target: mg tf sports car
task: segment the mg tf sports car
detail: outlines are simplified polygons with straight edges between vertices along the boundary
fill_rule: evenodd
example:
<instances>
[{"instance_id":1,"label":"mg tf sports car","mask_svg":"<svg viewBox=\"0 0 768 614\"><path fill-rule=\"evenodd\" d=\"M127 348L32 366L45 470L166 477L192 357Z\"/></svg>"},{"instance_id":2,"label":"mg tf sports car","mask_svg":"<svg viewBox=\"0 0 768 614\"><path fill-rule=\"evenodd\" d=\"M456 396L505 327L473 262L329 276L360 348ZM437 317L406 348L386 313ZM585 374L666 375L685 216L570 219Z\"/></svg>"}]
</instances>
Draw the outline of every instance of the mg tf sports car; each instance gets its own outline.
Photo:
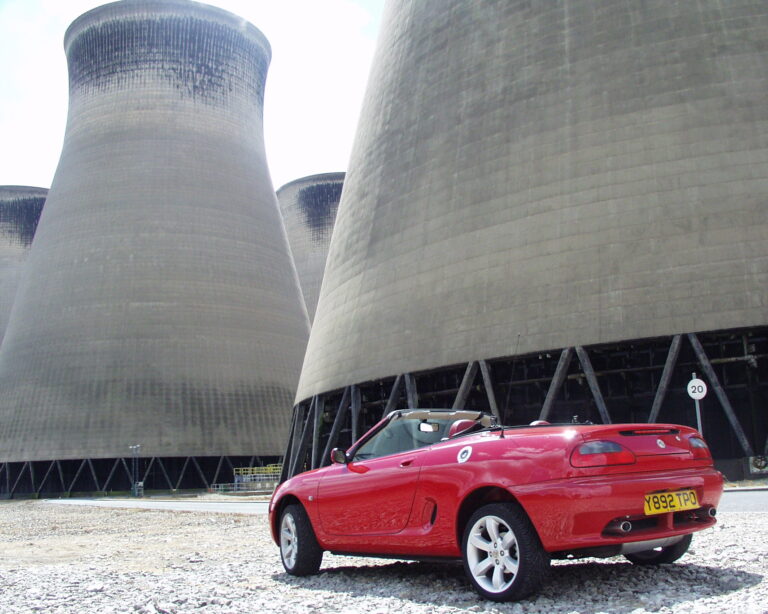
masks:
<instances>
[{"instance_id":1,"label":"mg tf sports car","mask_svg":"<svg viewBox=\"0 0 768 614\"><path fill-rule=\"evenodd\" d=\"M713 526L723 481L700 434L690 427L667 424L550 424L542 421L521 427L499 426L494 416L474 411L422 410L393 411L346 451L333 449L329 466L300 474L280 484L270 502L271 530L287 573L299 576L318 572L323 552L422 560L461 559L469 581L482 596L496 601L519 600L538 591L551 558L607 557L621 555L638 565L671 563L686 553L694 532Z\"/></svg>"}]
</instances>

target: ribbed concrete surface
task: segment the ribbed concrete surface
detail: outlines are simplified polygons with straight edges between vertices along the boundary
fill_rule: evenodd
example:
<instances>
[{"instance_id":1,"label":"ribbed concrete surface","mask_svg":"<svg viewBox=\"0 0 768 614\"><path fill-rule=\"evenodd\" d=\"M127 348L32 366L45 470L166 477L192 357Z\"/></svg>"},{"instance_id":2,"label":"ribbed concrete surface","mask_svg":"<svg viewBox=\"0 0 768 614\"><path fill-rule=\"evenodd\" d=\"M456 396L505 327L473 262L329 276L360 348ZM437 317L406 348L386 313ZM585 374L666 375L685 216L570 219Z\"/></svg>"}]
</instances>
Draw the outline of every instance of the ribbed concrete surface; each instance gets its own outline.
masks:
<instances>
[{"instance_id":1,"label":"ribbed concrete surface","mask_svg":"<svg viewBox=\"0 0 768 614\"><path fill-rule=\"evenodd\" d=\"M64 39L70 74L70 108L63 150L0 354L0 460L56 459L128 456L128 445L141 444L141 456L280 455L308 333L308 321L265 159L262 125L263 93L270 52L266 39L255 27L224 11L184 0L130 0L100 7L75 20Z\"/></svg>"},{"instance_id":2,"label":"ribbed concrete surface","mask_svg":"<svg viewBox=\"0 0 768 614\"><path fill-rule=\"evenodd\" d=\"M3 338L24 263L31 245L48 190L43 188L24 186L0 186L0 344Z\"/></svg>"},{"instance_id":3,"label":"ribbed concrete surface","mask_svg":"<svg viewBox=\"0 0 768 614\"><path fill-rule=\"evenodd\" d=\"M344 173L326 173L297 179L279 188L276 193L282 214L310 321L314 316L322 282L327 255L344 180Z\"/></svg>"},{"instance_id":4,"label":"ribbed concrete surface","mask_svg":"<svg viewBox=\"0 0 768 614\"><path fill-rule=\"evenodd\" d=\"M768 3L751 0L664 0L622 3L597 1L395 0L388 5L337 218L324 281L296 400L352 383L473 360L560 347L765 324L768 320L768 13Z\"/></svg>"}]
</instances>

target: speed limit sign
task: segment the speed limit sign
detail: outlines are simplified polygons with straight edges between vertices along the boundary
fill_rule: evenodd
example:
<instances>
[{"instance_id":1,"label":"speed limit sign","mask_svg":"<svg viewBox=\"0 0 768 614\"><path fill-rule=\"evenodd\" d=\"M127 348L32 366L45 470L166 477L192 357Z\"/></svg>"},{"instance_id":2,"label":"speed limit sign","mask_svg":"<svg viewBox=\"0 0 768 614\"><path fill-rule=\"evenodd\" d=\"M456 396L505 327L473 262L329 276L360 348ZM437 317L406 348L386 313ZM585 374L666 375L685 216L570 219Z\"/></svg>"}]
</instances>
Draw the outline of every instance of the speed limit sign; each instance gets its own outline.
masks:
<instances>
[{"instance_id":1,"label":"speed limit sign","mask_svg":"<svg viewBox=\"0 0 768 614\"><path fill-rule=\"evenodd\" d=\"M690 380L687 386L687 391L690 397L695 400L701 400L706 396L707 392L707 385L703 380L696 378Z\"/></svg>"}]
</instances>

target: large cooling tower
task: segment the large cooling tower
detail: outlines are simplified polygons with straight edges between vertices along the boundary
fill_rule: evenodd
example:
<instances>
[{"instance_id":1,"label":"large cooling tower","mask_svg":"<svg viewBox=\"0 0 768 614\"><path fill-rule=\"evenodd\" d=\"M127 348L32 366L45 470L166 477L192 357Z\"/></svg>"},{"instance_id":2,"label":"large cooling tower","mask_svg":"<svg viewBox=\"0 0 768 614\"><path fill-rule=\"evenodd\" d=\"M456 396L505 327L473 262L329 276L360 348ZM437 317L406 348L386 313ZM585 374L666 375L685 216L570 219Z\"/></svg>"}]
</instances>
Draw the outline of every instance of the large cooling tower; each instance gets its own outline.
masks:
<instances>
[{"instance_id":1,"label":"large cooling tower","mask_svg":"<svg viewBox=\"0 0 768 614\"><path fill-rule=\"evenodd\" d=\"M70 107L63 150L0 353L0 461L119 458L132 455L129 446L140 445L140 457L170 458L281 454L308 332L308 321L265 158L262 125L263 94L271 50L264 36L252 25L225 11L185 0L128 0L99 7L77 18L65 35L70 79ZM106 475L93 475L100 491ZM94 469L81 467L77 475L91 475ZM167 469L155 464L152 471L159 475Z\"/></svg>"},{"instance_id":2,"label":"large cooling tower","mask_svg":"<svg viewBox=\"0 0 768 614\"><path fill-rule=\"evenodd\" d=\"M1 344L19 281L22 267L26 259L48 191L47 189L27 186L0 186L0 342Z\"/></svg>"},{"instance_id":3,"label":"large cooling tower","mask_svg":"<svg viewBox=\"0 0 768 614\"><path fill-rule=\"evenodd\" d=\"M618 2L591 1L523 2L504 0L396 0L388 4L334 230L323 284L296 401L357 383L487 359L572 347L697 332L768 325L768 3L750 0Z\"/></svg>"},{"instance_id":4,"label":"large cooling tower","mask_svg":"<svg viewBox=\"0 0 768 614\"><path fill-rule=\"evenodd\" d=\"M310 319L314 317L336 214L343 186L344 173L327 173L297 179L277 189L277 197L279 202L305 302Z\"/></svg>"}]
</instances>

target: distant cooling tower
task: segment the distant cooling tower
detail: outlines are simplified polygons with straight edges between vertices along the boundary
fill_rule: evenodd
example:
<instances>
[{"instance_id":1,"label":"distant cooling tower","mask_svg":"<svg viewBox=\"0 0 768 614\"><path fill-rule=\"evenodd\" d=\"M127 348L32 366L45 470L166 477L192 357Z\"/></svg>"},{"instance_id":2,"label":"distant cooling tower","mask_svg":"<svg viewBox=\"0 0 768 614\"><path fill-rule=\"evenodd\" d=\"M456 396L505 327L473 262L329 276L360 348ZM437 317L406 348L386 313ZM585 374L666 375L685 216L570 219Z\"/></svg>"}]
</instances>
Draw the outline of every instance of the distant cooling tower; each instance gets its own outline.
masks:
<instances>
[{"instance_id":1,"label":"distant cooling tower","mask_svg":"<svg viewBox=\"0 0 768 614\"><path fill-rule=\"evenodd\" d=\"M146 487L204 486L232 470L227 459L280 456L308 332L308 322L265 158L262 123L264 85L270 56L268 41L255 27L228 12L185 0L128 0L99 7L76 19L64 37L70 76L70 105L64 147L0 354L0 458L15 472L23 461L57 461L57 465L23 465L36 477L19 476L29 487L98 490L115 488L132 452L143 460L136 480L148 480ZM52 477L40 486L45 466ZM79 464L61 465L61 459L75 459ZM72 485L88 476L87 485Z\"/></svg>"},{"instance_id":2,"label":"distant cooling tower","mask_svg":"<svg viewBox=\"0 0 768 614\"><path fill-rule=\"evenodd\" d=\"M19 281L22 267L26 259L48 191L42 188L23 186L0 186L0 342L1 344Z\"/></svg>"},{"instance_id":3,"label":"distant cooling tower","mask_svg":"<svg viewBox=\"0 0 768 614\"><path fill-rule=\"evenodd\" d=\"M298 390L299 417L336 406L342 390L354 385L360 398L350 395L353 434L396 405L403 375L408 404L491 407L509 424L544 416L561 419L692 419L684 386L695 370L712 385L704 427L723 457L761 454L767 426L758 415L768 395L768 104L768 3L712 0L614 3L597 1L531 2L442 0L394 1L388 4L335 225L323 283Z\"/></svg>"},{"instance_id":4,"label":"distant cooling tower","mask_svg":"<svg viewBox=\"0 0 768 614\"><path fill-rule=\"evenodd\" d=\"M343 187L344 173L328 173L301 178L287 184L277 190L277 196L285 224L288 237L310 320L314 317L338 205Z\"/></svg>"}]
</instances>

